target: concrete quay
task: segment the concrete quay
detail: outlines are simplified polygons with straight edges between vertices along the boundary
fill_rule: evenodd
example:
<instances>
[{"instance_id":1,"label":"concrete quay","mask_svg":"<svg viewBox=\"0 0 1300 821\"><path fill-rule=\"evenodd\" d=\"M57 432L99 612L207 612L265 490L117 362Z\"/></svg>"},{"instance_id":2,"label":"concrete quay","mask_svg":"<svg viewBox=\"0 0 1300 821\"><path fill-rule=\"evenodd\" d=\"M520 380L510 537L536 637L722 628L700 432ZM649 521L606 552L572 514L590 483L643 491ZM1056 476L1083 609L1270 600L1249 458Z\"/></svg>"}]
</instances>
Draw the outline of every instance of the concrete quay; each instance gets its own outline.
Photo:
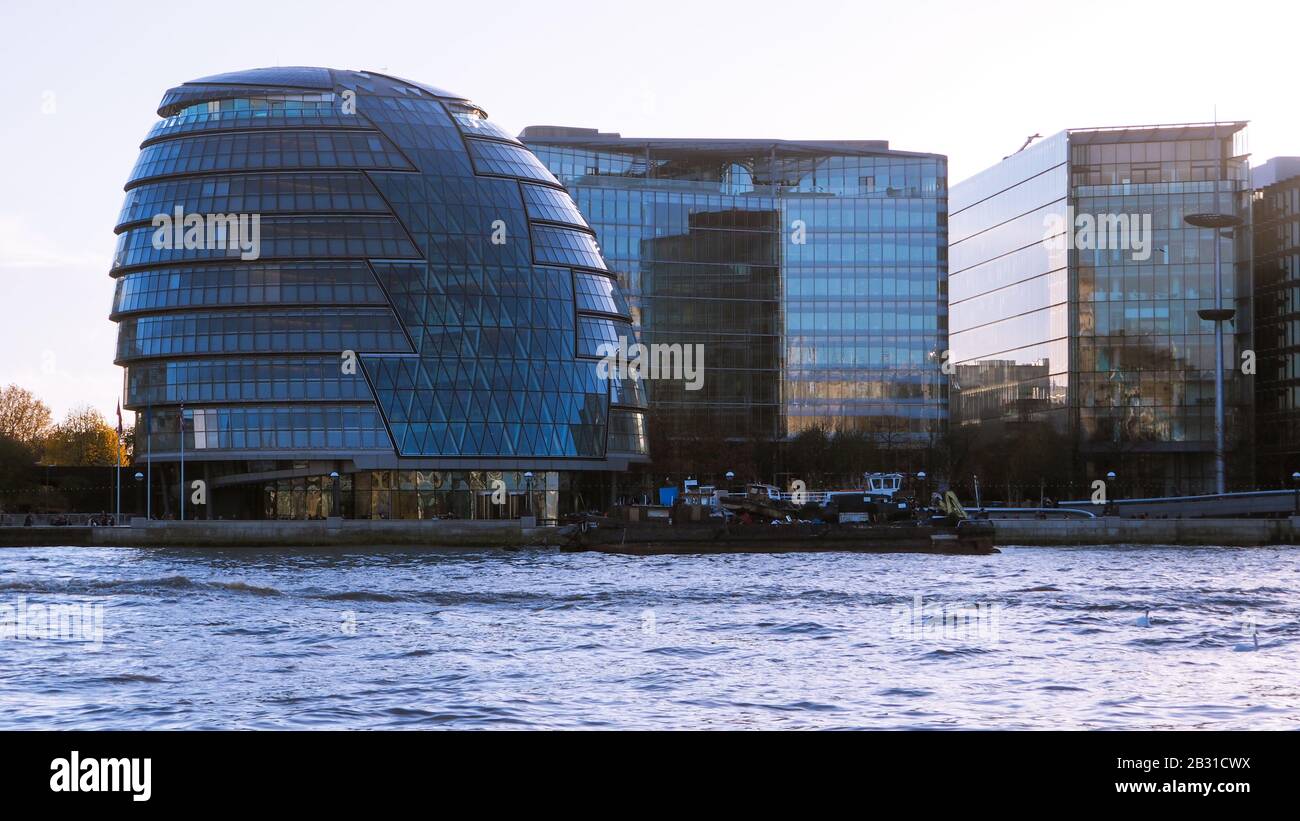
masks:
<instances>
[{"instance_id":1,"label":"concrete quay","mask_svg":"<svg viewBox=\"0 0 1300 821\"><path fill-rule=\"evenodd\" d=\"M0 527L0 547L75 546L234 548L306 548L408 546L451 549L489 547L557 546L569 540L567 528L537 527L521 520L356 520L334 519L306 521L148 521L138 517L123 527L52 526ZM1260 519L1137 519L1108 517L1084 520L995 520L994 544L1001 546L1141 545L1245 547L1300 544L1300 518Z\"/></svg>"}]
</instances>

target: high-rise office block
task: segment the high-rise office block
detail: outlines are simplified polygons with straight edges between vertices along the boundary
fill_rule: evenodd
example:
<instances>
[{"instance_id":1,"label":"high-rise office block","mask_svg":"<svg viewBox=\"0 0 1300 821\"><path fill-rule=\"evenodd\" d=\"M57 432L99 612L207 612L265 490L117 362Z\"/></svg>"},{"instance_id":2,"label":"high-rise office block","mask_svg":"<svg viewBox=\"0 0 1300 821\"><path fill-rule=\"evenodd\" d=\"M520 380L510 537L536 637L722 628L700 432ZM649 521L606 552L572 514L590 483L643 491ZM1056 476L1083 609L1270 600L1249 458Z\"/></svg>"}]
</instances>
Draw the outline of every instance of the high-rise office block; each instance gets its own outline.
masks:
<instances>
[{"instance_id":1,"label":"high-rise office block","mask_svg":"<svg viewBox=\"0 0 1300 821\"><path fill-rule=\"evenodd\" d=\"M1252 329L1248 173L1242 122L1068 130L1042 140L952 187L950 202L950 347L956 367L953 403L954 424L986 426L1049 425L1067 437L1078 492L1114 469L1130 495L1210 492L1214 484L1215 331L1197 312L1214 307L1214 231L1186 224L1187 215L1211 212L1238 216L1248 227L1219 231L1223 304L1236 311L1224 339L1229 480L1239 486L1251 482L1252 386L1239 355L1250 349Z\"/></svg>"}]
</instances>

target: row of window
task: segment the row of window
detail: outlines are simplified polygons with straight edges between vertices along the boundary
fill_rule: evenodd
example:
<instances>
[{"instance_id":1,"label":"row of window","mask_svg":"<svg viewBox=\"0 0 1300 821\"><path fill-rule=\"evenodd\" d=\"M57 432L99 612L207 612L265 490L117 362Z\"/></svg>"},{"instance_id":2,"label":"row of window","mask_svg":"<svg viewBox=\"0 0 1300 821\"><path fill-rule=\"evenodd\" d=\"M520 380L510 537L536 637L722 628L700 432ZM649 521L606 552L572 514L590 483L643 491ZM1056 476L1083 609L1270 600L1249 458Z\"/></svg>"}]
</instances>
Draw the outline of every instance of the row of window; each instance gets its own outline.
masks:
<instances>
[{"instance_id":1,"label":"row of window","mask_svg":"<svg viewBox=\"0 0 1300 821\"><path fill-rule=\"evenodd\" d=\"M372 393L359 369L344 373L344 362L341 356L294 358L231 358L140 363L126 367L126 403L136 407L159 403L174 403L311 400L372 400Z\"/></svg>"},{"instance_id":2,"label":"row of window","mask_svg":"<svg viewBox=\"0 0 1300 821\"><path fill-rule=\"evenodd\" d=\"M538 264L572 266L606 270L606 265L594 238L587 232L547 225L533 224L531 229L534 259Z\"/></svg>"},{"instance_id":3,"label":"row of window","mask_svg":"<svg viewBox=\"0 0 1300 821\"><path fill-rule=\"evenodd\" d=\"M516 138L497 123L489 120L481 110L452 101L444 101L445 106L460 129L466 136L481 136L517 142Z\"/></svg>"},{"instance_id":4,"label":"row of window","mask_svg":"<svg viewBox=\"0 0 1300 821\"><path fill-rule=\"evenodd\" d=\"M871 370L888 370L891 374L890 379L908 371L932 374L940 373L943 360L936 353L938 340L934 337L920 336L911 341L888 339L866 343L854 338L817 337L799 336L787 342L787 368L790 373L799 368L854 368L859 377L866 378Z\"/></svg>"},{"instance_id":5,"label":"row of window","mask_svg":"<svg viewBox=\"0 0 1300 821\"><path fill-rule=\"evenodd\" d=\"M1095 372L1121 378L1125 372L1182 370L1187 371L1200 371L1212 377L1214 365L1214 336L1204 334L1154 334L1138 337L1123 337L1081 338L1078 343L1077 373ZM1234 342L1231 335L1226 335L1224 341L1225 363L1234 362ZM1228 382L1234 381L1240 373L1230 365L1225 371Z\"/></svg>"},{"instance_id":6,"label":"row of window","mask_svg":"<svg viewBox=\"0 0 1300 821\"><path fill-rule=\"evenodd\" d=\"M834 275L813 275L801 268L786 270L785 275L785 294L790 297L903 299L901 298L941 298L945 296L946 280L934 269L891 270L888 274ZM941 313L948 300L942 298L938 306Z\"/></svg>"},{"instance_id":7,"label":"row of window","mask_svg":"<svg viewBox=\"0 0 1300 821\"><path fill-rule=\"evenodd\" d=\"M523 183L521 189L529 219L566 223L583 228L589 227L584 217L567 193L553 188Z\"/></svg>"},{"instance_id":8,"label":"row of window","mask_svg":"<svg viewBox=\"0 0 1300 821\"><path fill-rule=\"evenodd\" d=\"M344 131L302 131L253 132L201 135L156 143L143 148L129 177L128 186L153 177L190 173L263 169L273 170L305 168L410 169L409 163L380 134Z\"/></svg>"},{"instance_id":9,"label":"row of window","mask_svg":"<svg viewBox=\"0 0 1300 821\"><path fill-rule=\"evenodd\" d=\"M122 267L192 260L239 258L247 260L302 257L417 258L421 255L412 244L401 224L393 217L262 217L258 215L241 215L238 229L233 231L209 215L202 228L141 226L119 235L113 267ZM184 244L198 247L177 247L177 233Z\"/></svg>"},{"instance_id":10,"label":"row of window","mask_svg":"<svg viewBox=\"0 0 1300 821\"><path fill-rule=\"evenodd\" d=\"M940 158L923 159L881 156L816 156L767 152L719 157L696 158L695 170L687 171L681 157L662 158L640 146L622 150L588 150L549 145L542 140L529 146L565 184L583 184L585 178L594 176L631 177L641 186L670 178L696 183L702 194L711 187L713 191L739 193L747 191L834 194L842 196L890 196L906 192L926 196L940 196L946 189L946 163Z\"/></svg>"},{"instance_id":11,"label":"row of window","mask_svg":"<svg viewBox=\"0 0 1300 821\"><path fill-rule=\"evenodd\" d=\"M480 139L468 139L466 142L476 173L486 175L505 176L551 183L558 185L558 181L532 153L519 145Z\"/></svg>"},{"instance_id":12,"label":"row of window","mask_svg":"<svg viewBox=\"0 0 1300 821\"><path fill-rule=\"evenodd\" d=\"M371 405L314 406L298 404L290 406L266 406L195 408L185 410L185 450L237 449L392 450L392 443L377 410ZM152 420L151 448L157 451L173 451L179 448L177 409L158 409L148 415Z\"/></svg>"},{"instance_id":13,"label":"row of window","mask_svg":"<svg viewBox=\"0 0 1300 821\"><path fill-rule=\"evenodd\" d=\"M378 391L380 403L390 424L405 423L460 423L490 425L529 423L552 423L600 425L606 420L606 396L603 391L599 393L532 392L524 390L405 390L389 391L383 389Z\"/></svg>"},{"instance_id":14,"label":"row of window","mask_svg":"<svg viewBox=\"0 0 1300 821\"><path fill-rule=\"evenodd\" d=\"M547 300L572 301L572 276L568 268L548 268L537 266L449 266L419 262L374 261L373 266L381 281L391 294L403 293L439 299L452 294L481 295L492 297L534 297Z\"/></svg>"},{"instance_id":15,"label":"row of window","mask_svg":"<svg viewBox=\"0 0 1300 821\"><path fill-rule=\"evenodd\" d=\"M622 411L613 411L610 417L607 444L608 453L624 453L647 454L649 449L645 414Z\"/></svg>"},{"instance_id":16,"label":"row of window","mask_svg":"<svg viewBox=\"0 0 1300 821\"><path fill-rule=\"evenodd\" d=\"M148 269L124 274L117 279L114 303L114 311L126 312L194 306L226 307L267 304L299 304L386 305L387 301L374 276L364 262L285 262L179 266L159 269Z\"/></svg>"},{"instance_id":17,"label":"row of window","mask_svg":"<svg viewBox=\"0 0 1300 821\"><path fill-rule=\"evenodd\" d=\"M1131 266L1080 267L1078 273L1079 300L1100 302L1144 299L1195 299L1212 298L1214 291L1214 264L1201 263L1171 266L1167 269ZM1223 299L1231 300L1237 291L1231 270L1225 268L1221 284Z\"/></svg>"},{"instance_id":18,"label":"row of window","mask_svg":"<svg viewBox=\"0 0 1300 821\"><path fill-rule=\"evenodd\" d=\"M1213 378L1201 378L1201 371L1173 370L1111 373L1090 373L1076 374L1074 380L1081 407L1155 407L1172 408L1181 413L1191 406L1202 408L1213 405L1215 396L1215 383ZM1226 383L1227 392L1224 397L1229 404L1239 404L1251 387L1243 380L1231 380Z\"/></svg>"},{"instance_id":19,"label":"row of window","mask_svg":"<svg viewBox=\"0 0 1300 821\"><path fill-rule=\"evenodd\" d=\"M1098 336L1136 334L1192 334L1213 335L1214 325L1203 320L1198 316L1198 310L1213 307L1213 300L1172 300L1168 301L1132 301L1088 304L1082 303L1078 305L1078 335L1083 336Z\"/></svg>"},{"instance_id":20,"label":"row of window","mask_svg":"<svg viewBox=\"0 0 1300 821\"><path fill-rule=\"evenodd\" d=\"M446 456L523 457L532 456L557 458L570 457L602 458L605 454L604 440L606 425L566 424L490 424L450 422L424 424L392 423L393 438L398 442L398 453L403 456Z\"/></svg>"},{"instance_id":21,"label":"row of window","mask_svg":"<svg viewBox=\"0 0 1300 821\"><path fill-rule=\"evenodd\" d=\"M444 358L405 356L364 356L362 361L380 396L393 391L435 392L449 390L480 391L520 391L539 395L554 394L604 394L607 390L606 381L598 376L596 363L582 361L574 362L571 353L567 359L519 358L485 359L448 357Z\"/></svg>"},{"instance_id":22,"label":"row of window","mask_svg":"<svg viewBox=\"0 0 1300 821\"><path fill-rule=\"evenodd\" d=\"M825 332L934 331L939 329L939 320L934 303L897 302L886 305L871 303L852 305L821 303L810 305L792 301L786 308L786 328L790 333Z\"/></svg>"},{"instance_id":23,"label":"row of window","mask_svg":"<svg viewBox=\"0 0 1300 821\"><path fill-rule=\"evenodd\" d=\"M579 356L596 357L604 357L619 349L621 339L624 347L629 347L635 342L631 323L604 318L583 315L578 317L577 351Z\"/></svg>"},{"instance_id":24,"label":"row of window","mask_svg":"<svg viewBox=\"0 0 1300 821\"><path fill-rule=\"evenodd\" d=\"M211 176L165 180L139 186L128 191L119 218L119 225L152 219L158 214L173 215L175 206L182 206L184 213L250 213L335 211L388 213L387 205L363 173L316 173L302 172Z\"/></svg>"},{"instance_id":25,"label":"row of window","mask_svg":"<svg viewBox=\"0 0 1300 821\"><path fill-rule=\"evenodd\" d=\"M779 199L715 196L656 190L577 187L574 197L583 215L593 224L599 223L607 229L617 225L622 230L641 230L649 235L678 234L697 228L790 232L795 220L801 220L809 235L827 232L893 230L934 232L943 230L946 220L942 201L933 199L868 200L864 199Z\"/></svg>"},{"instance_id":26,"label":"row of window","mask_svg":"<svg viewBox=\"0 0 1300 821\"><path fill-rule=\"evenodd\" d=\"M186 354L251 352L268 353L297 351L315 353L340 352L345 350L407 352L411 346L389 309L332 309L316 311L301 310L269 312L206 312L123 318L119 324L118 359Z\"/></svg>"},{"instance_id":27,"label":"row of window","mask_svg":"<svg viewBox=\"0 0 1300 821\"><path fill-rule=\"evenodd\" d=\"M354 113L348 113L332 92L311 95L264 95L260 97L213 100L195 104L161 120L153 126L145 139L146 143L163 138L200 132L211 132L263 128L302 128L357 127L364 124Z\"/></svg>"},{"instance_id":28,"label":"row of window","mask_svg":"<svg viewBox=\"0 0 1300 821\"><path fill-rule=\"evenodd\" d=\"M453 292L434 296L425 294L393 294L393 304L406 325L413 330L419 326L430 334L446 334L448 328L501 328L570 330L573 326L573 303L569 300L463 294Z\"/></svg>"},{"instance_id":29,"label":"row of window","mask_svg":"<svg viewBox=\"0 0 1300 821\"><path fill-rule=\"evenodd\" d=\"M411 331L416 343L416 350L424 357L463 359L498 359L533 358L560 361L570 360L574 354L574 336L572 330L549 330L522 328L457 327L411 327Z\"/></svg>"},{"instance_id":30,"label":"row of window","mask_svg":"<svg viewBox=\"0 0 1300 821\"><path fill-rule=\"evenodd\" d=\"M573 275L574 280L576 303L578 310L604 313L619 314L626 317L630 315L628 307L615 281L608 277L597 274L575 271Z\"/></svg>"}]
</instances>

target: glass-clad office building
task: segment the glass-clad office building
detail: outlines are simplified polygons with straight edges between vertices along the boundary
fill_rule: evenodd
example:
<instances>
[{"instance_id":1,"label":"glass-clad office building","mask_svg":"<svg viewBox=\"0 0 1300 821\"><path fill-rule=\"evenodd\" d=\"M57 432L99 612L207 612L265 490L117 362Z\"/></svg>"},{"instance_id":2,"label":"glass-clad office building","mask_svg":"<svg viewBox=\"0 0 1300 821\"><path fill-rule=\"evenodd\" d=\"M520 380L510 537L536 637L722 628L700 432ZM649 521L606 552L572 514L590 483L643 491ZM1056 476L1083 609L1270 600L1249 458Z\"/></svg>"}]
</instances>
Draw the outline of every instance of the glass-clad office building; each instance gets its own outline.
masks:
<instances>
[{"instance_id":1,"label":"glass-clad office building","mask_svg":"<svg viewBox=\"0 0 1300 821\"><path fill-rule=\"evenodd\" d=\"M315 68L274 68L207 77L167 90L127 183L112 271L116 286L112 317L120 325L116 361L125 368L125 405L138 413L137 462L150 462L155 515L179 515L179 473L206 482L208 504L183 510L187 516L321 517L548 516L599 502L599 477L647 458L645 403L638 391L610 381L601 371L595 343L607 335L632 332L629 309L589 227L560 183L531 152L464 96L380 74Z\"/></svg>"},{"instance_id":2,"label":"glass-clad office building","mask_svg":"<svg viewBox=\"0 0 1300 821\"><path fill-rule=\"evenodd\" d=\"M725 139L637 139L589 129L533 125L519 135L572 194L628 298L632 315L646 344L703 346L703 384L693 392L683 380L647 382L654 423L668 437L714 436L762 442L782 441L810 428L881 434L894 443L930 443L947 422L946 385L937 358L946 347L947 268L946 157L891 149L885 141L801 141Z\"/></svg>"},{"instance_id":3,"label":"glass-clad office building","mask_svg":"<svg viewBox=\"0 0 1300 821\"><path fill-rule=\"evenodd\" d=\"M1130 495L1211 492L1214 486L1214 323L1200 319L1197 311L1214 307L1214 231L1185 224L1184 216L1197 213L1229 213L1249 222L1248 168L1244 148L1244 122L1069 130L1041 140L953 187L950 198L950 346L955 367L952 401L954 426L1048 425L1067 436L1077 491L1114 470ZM1251 348L1252 313L1249 227L1222 234L1223 304L1236 310L1234 320L1225 327L1226 423L1230 483L1241 486L1251 483L1252 385L1239 367L1239 354Z\"/></svg>"},{"instance_id":4,"label":"glass-clad office building","mask_svg":"<svg viewBox=\"0 0 1300 821\"><path fill-rule=\"evenodd\" d=\"M1256 398L1258 477L1261 486L1290 486L1292 473L1300 470L1300 157L1277 157L1252 170L1254 238L1255 306L1255 340L1258 359Z\"/></svg>"}]
</instances>

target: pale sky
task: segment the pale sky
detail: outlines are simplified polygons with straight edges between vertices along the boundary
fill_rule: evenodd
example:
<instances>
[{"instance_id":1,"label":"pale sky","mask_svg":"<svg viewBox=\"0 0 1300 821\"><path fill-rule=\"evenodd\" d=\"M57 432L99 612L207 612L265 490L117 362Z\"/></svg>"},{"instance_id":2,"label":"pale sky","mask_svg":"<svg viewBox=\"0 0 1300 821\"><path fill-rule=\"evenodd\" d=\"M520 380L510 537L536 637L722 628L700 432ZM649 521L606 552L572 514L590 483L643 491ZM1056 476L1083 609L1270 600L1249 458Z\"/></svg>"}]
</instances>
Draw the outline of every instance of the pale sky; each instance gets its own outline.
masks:
<instances>
[{"instance_id":1,"label":"pale sky","mask_svg":"<svg viewBox=\"0 0 1300 821\"><path fill-rule=\"evenodd\" d=\"M894 148L947 154L952 184L1014 152L1031 133L1049 135L1065 128L1205 121L1248 118L1253 165L1277 155L1300 154L1295 48L1300 4L1290 1L1090 0L1070 3L1011 0L802 0L791 2L713 0L476 2L284 2L280 0L141 3L5 0L1 6L0 157L4 158L0 211L0 385L16 382L43 397L59 418L72 406L88 402L110 415L121 390L121 371L112 364L117 327L108 320L113 288L109 272L122 189L164 90L199 76L262 66L305 65L380 71L463 93L513 132L533 123L594 127L631 136L889 140Z\"/></svg>"}]
</instances>

